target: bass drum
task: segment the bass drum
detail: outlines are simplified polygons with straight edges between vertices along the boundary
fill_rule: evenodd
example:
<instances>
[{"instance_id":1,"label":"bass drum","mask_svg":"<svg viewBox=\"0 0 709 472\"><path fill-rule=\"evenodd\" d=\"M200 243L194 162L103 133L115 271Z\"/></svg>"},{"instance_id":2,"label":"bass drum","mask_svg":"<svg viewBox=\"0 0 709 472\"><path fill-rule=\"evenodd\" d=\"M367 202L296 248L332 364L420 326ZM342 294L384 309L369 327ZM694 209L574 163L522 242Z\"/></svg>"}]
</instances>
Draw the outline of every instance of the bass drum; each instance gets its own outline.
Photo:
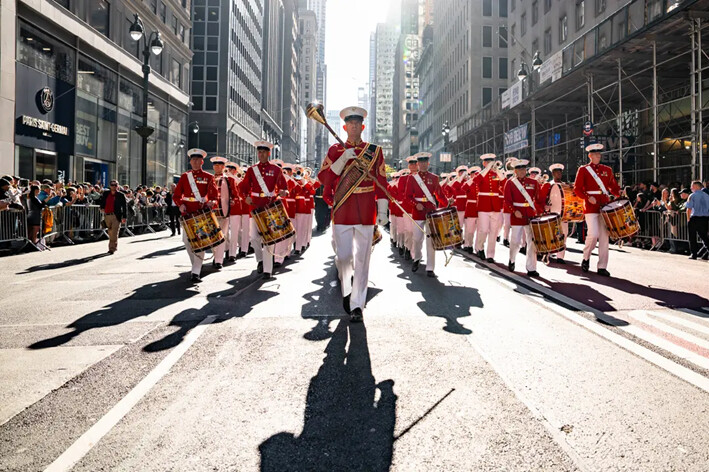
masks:
<instances>
[{"instance_id":1,"label":"bass drum","mask_svg":"<svg viewBox=\"0 0 709 472\"><path fill-rule=\"evenodd\" d=\"M295 235L295 230L293 225L287 214L286 210L281 200L276 201L262 208L252 210L251 215L259 233L262 237L264 245L273 245L289 238Z\"/></svg>"},{"instance_id":2,"label":"bass drum","mask_svg":"<svg viewBox=\"0 0 709 472\"><path fill-rule=\"evenodd\" d=\"M205 209L198 212L181 216L180 221L193 252L198 253L223 243L225 240L215 213L207 209Z\"/></svg>"},{"instance_id":3,"label":"bass drum","mask_svg":"<svg viewBox=\"0 0 709 472\"><path fill-rule=\"evenodd\" d=\"M426 225L429 234L432 239L434 250L440 250L447 249L456 247L462 244L463 240L462 230L456 208L450 207L431 212L426 215Z\"/></svg>"},{"instance_id":4,"label":"bass drum","mask_svg":"<svg viewBox=\"0 0 709 472\"><path fill-rule=\"evenodd\" d=\"M533 241L537 249L538 254L543 255L556 253L565 249L565 238L562 229L562 218L558 215L553 213L530 219L530 227Z\"/></svg>"},{"instance_id":5,"label":"bass drum","mask_svg":"<svg viewBox=\"0 0 709 472\"><path fill-rule=\"evenodd\" d=\"M639 232L640 227L632 206L627 199L620 199L609 203L601 208L601 214L608 230L610 239L614 241L630 237Z\"/></svg>"},{"instance_id":6,"label":"bass drum","mask_svg":"<svg viewBox=\"0 0 709 472\"><path fill-rule=\"evenodd\" d=\"M568 184L562 184L563 193L562 198L562 221L567 222L579 223L584 221L584 200L575 194L573 186Z\"/></svg>"}]
</instances>

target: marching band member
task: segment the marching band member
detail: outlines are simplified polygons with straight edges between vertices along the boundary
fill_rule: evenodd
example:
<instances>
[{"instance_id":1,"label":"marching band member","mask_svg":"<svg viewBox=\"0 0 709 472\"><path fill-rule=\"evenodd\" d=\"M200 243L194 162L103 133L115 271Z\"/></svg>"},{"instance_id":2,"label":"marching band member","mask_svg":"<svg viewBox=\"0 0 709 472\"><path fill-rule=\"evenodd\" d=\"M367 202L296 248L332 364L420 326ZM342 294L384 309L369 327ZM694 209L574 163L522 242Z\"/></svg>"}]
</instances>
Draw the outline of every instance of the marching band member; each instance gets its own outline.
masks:
<instances>
[{"instance_id":1,"label":"marching band member","mask_svg":"<svg viewBox=\"0 0 709 472\"><path fill-rule=\"evenodd\" d=\"M336 263L342 291L344 310L350 313L352 322L361 322L367 295L370 257L375 223L384 226L387 222L388 203L385 192L379 187L386 188L386 174L384 158L381 147L362 141L361 137L367 112L361 107L347 107L340 112L348 138L345 147L338 143L331 146L318 174L318 179L322 182L324 189L323 195L333 207L333 230L336 254ZM358 162L367 163L370 176L366 174L356 179L353 183L340 178L355 176ZM348 185L346 196L335 202L330 197L340 184ZM372 177L378 180L379 186L374 183Z\"/></svg>"},{"instance_id":2,"label":"marching band member","mask_svg":"<svg viewBox=\"0 0 709 472\"><path fill-rule=\"evenodd\" d=\"M563 203L564 192L563 187L564 183L562 180L564 165L556 162L549 167L553 178L552 182L545 183L542 187L542 196L541 200L545 202L545 211L558 214L562 217L564 212ZM565 249L563 249L550 258L549 260L564 264ZM565 241L568 236L568 222L562 220L561 227Z\"/></svg>"},{"instance_id":3,"label":"marching band member","mask_svg":"<svg viewBox=\"0 0 709 472\"><path fill-rule=\"evenodd\" d=\"M196 212L204 208L213 208L218 197L218 193L213 175L203 170L202 167L207 153L201 149L193 148L188 151L190 162L191 170L182 174L173 193L173 200L183 216L187 214ZM192 265L191 272L191 282L201 282L201 270L204 257L204 252L195 253L192 249L186 231L182 231L183 240Z\"/></svg>"},{"instance_id":4,"label":"marching band member","mask_svg":"<svg viewBox=\"0 0 709 472\"><path fill-rule=\"evenodd\" d=\"M497 169L493 169L495 162L496 155L491 153L481 155L483 170L474 177L474 181L478 188L478 213L476 247L477 255L482 259L486 258L484 248L485 240L487 240L487 262L494 262L496 239L501 218L500 211L502 208L502 203L499 195L503 190L500 186L501 176Z\"/></svg>"},{"instance_id":5,"label":"marching band member","mask_svg":"<svg viewBox=\"0 0 709 472\"><path fill-rule=\"evenodd\" d=\"M409 182L418 171L418 159L414 156L408 156L406 160L408 168L399 179L400 195L401 199L399 202L407 213L412 214L413 208L406 199L405 193ZM404 239L403 252L401 246L399 253L404 255L405 260L412 260L413 234L413 222L402 213L403 241Z\"/></svg>"},{"instance_id":6,"label":"marching band member","mask_svg":"<svg viewBox=\"0 0 709 472\"><path fill-rule=\"evenodd\" d=\"M392 247L397 247L398 235L401 211L398 207L398 205L394 205L389 208L390 216L390 239ZM392 197L398 201L400 199L398 185L400 170L391 174L391 181L388 182L387 188Z\"/></svg>"},{"instance_id":7,"label":"marching band member","mask_svg":"<svg viewBox=\"0 0 709 472\"><path fill-rule=\"evenodd\" d=\"M242 235L242 227L245 223L247 229L248 228L249 220L248 206L244 201L238 188L238 184L240 180L238 177L239 171L239 167L236 163L230 162L226 162L226 168L235 184L236 192L231 194L229 220L229 233L227 239L227 243L229 256L228 261L233 262L238 258L245 257L248 249L248 229L243 231L246 236L245 242Z\"/></svg>"},{"instance_id":8,"label":"marching band member","mask_svg":"<svg viewBox=\"0 0 709 472\"><path fill-rule=\"evenodd\" d=\"M401 214L397 219L397 246L400 256L405 255L407 249L406 242L407 219L404 215L400 208L399 211ZM406 181L405 177L410 175L410 171L408 168L400 170L400 176L397 183L397 200L404 209L408 206L404 200L405 183ZM398 208L400 206L394 205Z\"/></svg>"},{"instance_id":9,"label":"marching band member","mask_svg":"<svg viewBox=\"0 0 709 472\"><path fill-rule=\"evenodd\" d=\"M515 270L515 260L522 243L522 235L526 234L528 241L532 241L531 229L528 221L535 216L539 194L540 184L536 178L526 177L528 160L518 160L514 162L515 176L508 181L504 191L505 197L505 203L512 207L511 220L510 248L508 268L511 272ZM537 262L537 253L535 243L530 243L526 256L526 268L528 276L540 276L536 270Z\"/></svg>"},{"instance_id":10,"label":"marching band member","mask_svg":"<svg viewBox=\"0 0 709 472\"><path fill-rule=\"evenodd\" d=\"M218 191L218 195L216 209L217 219L225 239L224 242L215 247L213 251L214 255L213 266L218 270L222 269L229 235L231 216L232 202L235 196L238 196L238 191L235 179L227 173L225 173L225 167L228 161L225 157L215 156L210 159L213 165L215 183Z\"/></svg>"},{"instance_id":11,"label":"marching band member","mask_svg":"<svg viewBox=\"0 0 709 472\"><path fill-rule=\"evenodd\" d=\"M312 177L312 169L308 167L305 170L305 177L310 185L310 195L308 199L309 216L307 224L307 241L306 248L309 248L312 237L312 233L313 223L315 212L315 196L318 190L321 186L320 182L316 180L314 181Z\"/></svg>"},{"instance_id":12,"label":"marching band member","mask_svg":"<svg viewBox=\"0 0 709 472\"><path fill-rule=\"evenodd\" d=\"M304 169L300 166L296 166L294 180L296 184L295 189L295 218L294 222L296 234L295 237L295 254L298 255L304 252L307 244L308 229L307 224L310 213L308 202L311 193L312 185L303 177Z\"/></svg>"},{"instance_id":13,"label":"marching band member","mask_svg":"<svg viewBox=\"0 0 709 472\"><path fill-rule=\"evenodd\" d=\"M512 209L510 205L504 204L503 207L503 245L508 248L510 244L509 242L511 227L511 217ZM505 166L506 171L504 177L506 182L514 176L514 164L517 159L513 157L507 159ZM503 189L503 195L504 193L504 187Z\"/></svg>"},{"instance_id":14,"label":"marching band member","mask_svg":"<svg viewBox=\"0 0 709 472\"><path fill-rule=\"evenodd\" d=\"M607 269L609 254L609 235L601 214L600 209L614 198L620 196L620 189L612 170L609 166L600 164L601 152L604 147L601 143L590 143L586 148L590 163L579 168L575 179L574 190L576 195L584 199L584 210L587 233L583 255L582 268L583 272L588 272L590 267L590 258L593 250L598 243L598 274L604 276L611 276Z\"/></svg>"},{"instance_id":15,"label":"marching band member","mask_svg":"<svg viewBox=\"0 0 709 472\"><path fill-rule=\"evenodd\" d=\"M426 229L426 215L438 208L438 204L445 205L454 201L445 196L437 175L428 172L430 161L431 153L421 152L416 155L418 163L418 173L408 181L405 193L406 197L413 209L412 216L416 223L413 227L413 246L412 255L413 259L412 272L417 272L422 256L422 248L424 239L426 239L426 253L427 257L426 264L427 276L435 278L435 252L432 238L426 236L420 228Z\"/></svg>"},{"instance_id":16,"label":"marching band member","mask_svg":"<svg viewBox=\"0 0 709 472\"><path fill-rule=\"evenodd\" d=\"M476 230L478 214L477 196L478 190L477 185L474 181L474 178L481 170L479 166L473 166L469 168L470 175L464 186L467 200L466 203L466 207L464 215L465 219L464 241L463 245L465 249L469 254L473 254L474 240Z\"/></svg>"},{"instance_id":17,"label":"marching band member","mask_svg":"<svg viewBox=\"0 0 709 472\"><path fill-rule=\"evenodd\" d=\"M298 195L299 189L293 177L293 165L279 160L277 164L282 170L287 183L287 188L288 192L287 196L281 198L289 218L295 226L296 214L296 196ZM274 267L279 268L287 257L288 259L292 253L294 242L294 237L290 237L274 245Z\"/></svg>"},{"instance_id":18,"label":"marching band member","mask_svg":"<svg viewBox=\"0 0 709 472\"><path fill-rule=\"evenodd\" d=\"M453 195L461 229L465 228L465 211L467 203L467 196L463 187L467 181L467 174L468 170L466 166L462 165L456 168L457 175L451 183L450 187L453 192Z\"/></svg>"},{"instance_id":19,"label":"marching band member","mask_svg":"<svg viewBox=\"0 0 709 472\"><path fill-rule=\"evenodd\" d=\"M269 162L270 154L274 144L264 141L258 141L254 144L257 150L258 163L249 167L239 186L240 191L246 196L245 201L252 210L263 208L273 202L277 196L284 197L288 195L288 184L280 167ZM250 236L257 263L257 273L263 273L263 279L269 279L273 271L273 256L263 242L262 238L258 231L256 223L252 220L250 227Z\"/></svg>"}]
</instances>

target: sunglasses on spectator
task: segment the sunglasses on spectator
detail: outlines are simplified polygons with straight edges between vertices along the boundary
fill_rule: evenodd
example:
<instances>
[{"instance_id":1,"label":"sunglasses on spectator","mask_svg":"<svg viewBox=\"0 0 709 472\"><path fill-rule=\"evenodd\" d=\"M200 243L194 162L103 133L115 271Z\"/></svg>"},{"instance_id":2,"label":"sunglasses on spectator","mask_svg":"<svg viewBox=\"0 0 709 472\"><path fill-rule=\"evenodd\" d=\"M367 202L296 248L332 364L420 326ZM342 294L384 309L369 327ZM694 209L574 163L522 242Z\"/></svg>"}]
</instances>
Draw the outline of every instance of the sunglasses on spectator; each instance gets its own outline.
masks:
<instances>
[{"instance_id":1,"label":"sunglasses on spectator","mask_svg":"<svg viewBox=\"0 0 709 472\"><path fill-rule=\"evenodd\" d=\"M118 186L118 184L116 183L111 183L110 185L111 187L116 186Z\"/></svg>"}]
</instances>

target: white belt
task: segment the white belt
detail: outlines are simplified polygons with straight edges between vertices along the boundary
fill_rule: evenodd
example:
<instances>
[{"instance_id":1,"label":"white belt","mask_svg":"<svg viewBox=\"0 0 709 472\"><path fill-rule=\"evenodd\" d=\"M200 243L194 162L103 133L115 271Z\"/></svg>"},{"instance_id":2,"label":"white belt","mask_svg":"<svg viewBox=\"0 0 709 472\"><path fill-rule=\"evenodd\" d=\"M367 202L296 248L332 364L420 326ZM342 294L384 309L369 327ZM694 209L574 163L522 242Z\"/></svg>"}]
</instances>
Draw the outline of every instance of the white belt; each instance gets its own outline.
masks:
<instances>
[{"instance_id":1,"label":"white belt","mask_svg":"<svg viewBox=\"0 0 709 472\"><path fill-rule=\"evenodd\" d=\"M478 196L499 196L499 193L490 193L478 192Z\"/></svg>"},{"instance_id":2,"label":"white belt","mask_svg":"<svg viewBox=\"0 0 709 472\"><path fill-rule=\"evenodd\" d=\"M256 192L251 192L251 196L259 197L263 198L268 197L270 197L274 195L271 193L267 195L267 194Z\"/></svg>"},{"instance_id":3,"label":"white belt","mask_svg":"<svg viewBox=\"0 0 709 472\"><path fill-rule=\"evenodd\" d=\"M513 206L520 207L530 207L530 204L528 203L523 203L513 202Z\"/></svg>"},{"instance_id":4,"label":"white belt","mask_svg":"<svg viewBox=\"0 0 709 472\"><path fill-rule=\"evenodd\" d=\"M467 200L468 203L477 203L477 200Z\"/></svg>"},{"instance_id":5,"label":"white belt","mask_svg":"<svg viewBox=\"0 0 709 472\"><path fill-rule=\"evenodd\" d=\"M426 203L430 201L426 198L415 198L414 200L418 202Z\"/></svg>"},{"instance_id":6,"label":"white belt","mask_svg":"<svg viewBox=\"0 0 709 472\"><path fill-rule=\"evenodd\" d=\"M599 195L603 193L603 192L599 190L600 191L589 191L585 192L586 194L591 195Z\"/></svg>"},{"instance_id":7,"label":"white belt","mask_svg":"<svg viewBox=\"0 0 709 472\"><path fill-rule=\"evenodd\" d=\"M297 196L294 198L299 199L304 199L307 197L303 196Z\"/></svg>"},{"instance_id":8,"label":"white belt","mask_svg":"<svg viewBox=\"0 0 709 472\"><path fill-rule=\"evenodd\" d=\"M182 200L184 202L198 202L202 203L202 200L194 197L183 197Z\"/></svg>"}]
</instances>

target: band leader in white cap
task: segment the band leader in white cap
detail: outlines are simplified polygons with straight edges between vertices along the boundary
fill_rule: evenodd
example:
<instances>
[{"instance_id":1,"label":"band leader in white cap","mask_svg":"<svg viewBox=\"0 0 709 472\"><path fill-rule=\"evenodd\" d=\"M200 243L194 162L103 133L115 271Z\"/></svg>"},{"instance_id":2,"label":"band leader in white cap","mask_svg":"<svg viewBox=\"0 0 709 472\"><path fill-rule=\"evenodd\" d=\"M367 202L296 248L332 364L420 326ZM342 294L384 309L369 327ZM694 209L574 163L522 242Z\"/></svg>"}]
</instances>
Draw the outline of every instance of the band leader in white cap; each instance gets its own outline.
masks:
<instances>
[{"instance_id":1,"label":"band leader in white cap","mask_svg":"<svg viewBox=\"0 0 709 472\"><path fill-rule=\"evenodd\" d=\"M563 216L564 212L564 190L563 186L568 184L562 181L564 165L559 163L555 163L548 168L552 174L552 181L547 183L548 188L543 190L546 202L545 211L557 214ZM550 260L564 265L565 249L551 256ZM565 241L568 236L569 223L562 220L561 225L562 232L564 236Z\"/></svg>"},{"instance_id":2,"label":"band leader in white cap","mask_svg":"<svg viewBox=\"0 0 709 472\"><path fill-rule=\"evenodd\" d=\"M384 158L381 147L362 141L361 137L367 112L361 107L347 107L341 111L340 116L345 123L344 128L347 133L348 139L344 146L338 143L331 146L318 174L318 178L324 186L323 195L330 200L332 195L338 195L339 201L327 201L333 208L333 232L337 266L343 298L343 306L353 322L361 322L367 297L369 266L373 236L374 224L387 224L388 201L385 192L379 187L386 188L387 183ZM366 174L355 179L348 178L357 174L351 170L358 161L367 167L368 173L379 182L379 186Z\"/></svg>"},{"instance_id":3,"label":"band leader in white cap","mask_svg":"<svg viewBox=\"0 0 709 472\"><path fill-rule=\"evenodd\" d=\"M483 168L473 179L478 189L478 219L477 223L476 252L481 259L486 259L486 253L484 249L485 242L487 239L487 262L494 262L496 239L501 222L502 199L500 197L504 189L499 185L504 177L495 166L496 154L488 153L481 156Z\"/></svg>"}]
</instances>

